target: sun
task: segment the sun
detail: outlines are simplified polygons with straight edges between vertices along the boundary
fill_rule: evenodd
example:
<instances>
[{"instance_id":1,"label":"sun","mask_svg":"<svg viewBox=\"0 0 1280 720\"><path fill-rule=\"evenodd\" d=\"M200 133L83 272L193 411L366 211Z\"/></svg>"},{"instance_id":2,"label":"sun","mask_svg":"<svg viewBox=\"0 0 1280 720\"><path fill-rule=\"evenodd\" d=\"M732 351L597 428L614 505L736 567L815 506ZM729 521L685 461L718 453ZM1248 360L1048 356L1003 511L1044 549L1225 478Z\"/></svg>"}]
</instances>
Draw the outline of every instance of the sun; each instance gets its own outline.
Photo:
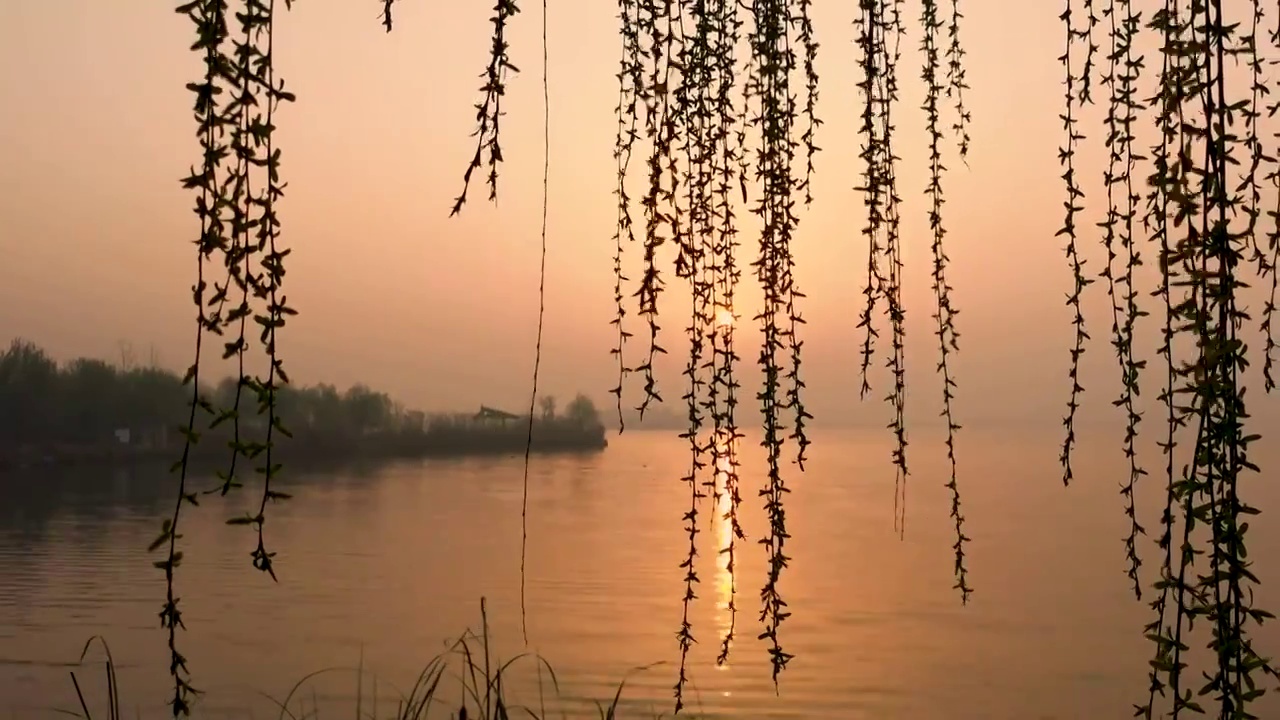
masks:
<instances>
[{"instance_id":1,"label":"sun","mask_svg":"<svg viewBox=\"0 0 1280 720\"><path fill-rule=\"evenodd\" d=\"M730 308L724 307L717 307L715 314L715 324L717 328L730 328L734 326L735 322L735 317L733 312Z\"/></svg>"}]
</instances>

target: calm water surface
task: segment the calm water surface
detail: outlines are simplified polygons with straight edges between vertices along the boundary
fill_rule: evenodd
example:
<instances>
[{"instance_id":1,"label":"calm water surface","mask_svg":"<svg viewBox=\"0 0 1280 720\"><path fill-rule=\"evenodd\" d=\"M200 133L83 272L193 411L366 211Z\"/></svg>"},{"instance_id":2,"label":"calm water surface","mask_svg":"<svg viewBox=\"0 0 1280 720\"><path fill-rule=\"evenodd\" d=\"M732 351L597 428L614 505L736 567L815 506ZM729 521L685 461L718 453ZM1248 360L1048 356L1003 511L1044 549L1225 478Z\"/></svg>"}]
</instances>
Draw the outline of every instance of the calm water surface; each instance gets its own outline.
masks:
<instances>
[{"instance_id":1,"label":"calm water surface","mask_svg":"<svg viewBox=\"0 0 1280 720\"><path fill-rule=\"evenodd\" d=\"M733 577L707 544L727 536L722 522L703 532L700 599L694 604L691 711L711 717L806 718L1126 718L1145 687L1148 645L1141 637L1147 606L1134 601L1124 574L1124 520L1116 487L1126 472L1114 436L1084 438L1074 487L1061 487L1056 436L966 430L960 460L974 597L963 609L954 591L946 466L939 435L920 429L914 433L906 538L899 541L893 530L893 480L887 431L816 433L807 473L791 476L789 554L794 558L782 590L794 614L783 626L784 649L795 654L775 693L757 619L763 564L759 449L744 451L744 525L749 537ZM299 476L291 489L297 496L270 515L268 542L278 554L279 585L251 569L252 532L222 522L249 507L246 501L209 500L186 520L187 561L178 579L188 627L181 640L201 697L197 717L276 717L273 703L311 671L364 665L363 695L389 698L463 630L480 624L479 599L485 597L496 652L507 658L523 650L519 604L521 458L415 463ZM674 433L627 432L598 455L534 458L528 506L527 609L529 646L555 667L564 711L581 714L591 699L609 699L625 677L628 717L671 712L686 537L680 527L689 492L679 481L689 458ZM68 674L89 636L105 636L118 665L125 716L164 717L167 657L157 617L165 585L145 552L172 500L164 475L153 471L104 471L0 483L0 718L44 718L77 705ZM321 707L321 717L349 718L358 680L355 672L334 670L306 683L302 708ZM1250 533L1258 570L1268 588L1280 584L1280 566L1261 550L1280 547L1280 534L1261 521ZM716 668L714 658L731 621L726 605L735 583L738 590L737 636L728 665ZM77 674L91 702L101 700L100 649ZM538 706L533 664L512 679L515 700ZM1259 480L1251 495L1264 510L1280 512L1280 492ZM1156 528L1159 498L1147 494L1142 521ZM1264 469L1280 468L1280 452L1257 451ZM1270 629L1261 635L1265 649L1280 651L1280 636ZM1258 603L1275 610L1278 593L1262 591ZM1144 547L1147 571L1157 565L1154 547ZM1280 717L1274 704L1260 708L1263 716ZM555 705L547 677L544 703Z\"/></svg>"}]
</instances>

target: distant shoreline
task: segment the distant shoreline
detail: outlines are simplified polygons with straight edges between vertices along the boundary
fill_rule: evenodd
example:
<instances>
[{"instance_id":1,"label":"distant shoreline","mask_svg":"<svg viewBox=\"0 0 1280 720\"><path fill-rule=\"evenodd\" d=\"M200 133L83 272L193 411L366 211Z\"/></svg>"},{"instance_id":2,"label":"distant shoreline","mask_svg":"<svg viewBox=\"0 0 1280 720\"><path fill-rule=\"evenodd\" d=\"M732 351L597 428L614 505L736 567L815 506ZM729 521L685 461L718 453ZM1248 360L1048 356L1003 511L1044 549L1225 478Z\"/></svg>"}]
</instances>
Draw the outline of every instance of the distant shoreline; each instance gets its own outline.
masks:
<instances>
[{"instance_id":1,"label":"distant shoreline","mask_svg":"<svg viewBox=\"0 0 1280 720\"><path fill-rule=\"evenodd\" d=\"M395 442L385 438L371 438L369 442L328 444L312 442L296 444L287 439L273 451L273 463L309 466L320 463L369 462L524 455L528 434L522 432L500 437L485 436L483 443L432 443L426 435L417 442ZM101 445L92 447L26 448L21 452L8 451L0 452L0 472L29 470L44 467L72 468L96 465L123 466L163 462L170 465L182 459L182 447L150 447ZM538 439L535 432L534 442L527 448L534 455L565 454L594 454L606 449L609 441L602 435L561 436ZM225 463L231 452L225 444L214 441L198 443L192 447L190 461L196 469L216 469ZM240 466L246 468L262 465L263 455L253 460L239 459Z\"/></svg>"},{"instance_id":2,"label":"distant shoreline","mask_svg":"<svg viewBox=\"0 0 1280 720\"><path fill-rule=\"evenodd\" d=\"M342 391L328 383L306 386L284 383L268 388L252 378L238 375L192 388L187 378L157 366L140 367L125 361L119 366L86 357L59 364L34 343L18 338L0 356L0 470L128 464L161 461L171 464L183 457L185 439L191 432L200 440L191 448L196 466L217 469L230 462L234 446L246 477L267 461L262 455L269 435L273 446L272 464L444 457L489 457L517 453L599 452L608 446L598 410L581 392L562 407L549 395L537 397L538 411L519 415L481 404L475 413L431 413L405 408L386 394L359 383ZM189 417L190 428L177 424Z\"/></svg>"}]
</instances>

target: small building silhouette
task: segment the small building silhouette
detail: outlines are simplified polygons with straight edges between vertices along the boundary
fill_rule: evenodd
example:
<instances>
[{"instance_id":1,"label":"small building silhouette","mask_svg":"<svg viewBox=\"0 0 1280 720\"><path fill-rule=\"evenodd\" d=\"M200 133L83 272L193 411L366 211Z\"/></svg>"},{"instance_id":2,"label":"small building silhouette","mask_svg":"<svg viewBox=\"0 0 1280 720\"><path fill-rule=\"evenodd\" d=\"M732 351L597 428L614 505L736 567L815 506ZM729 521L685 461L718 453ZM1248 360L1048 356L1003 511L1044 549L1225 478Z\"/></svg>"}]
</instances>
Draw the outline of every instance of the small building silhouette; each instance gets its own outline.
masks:
<instances>
[{"instance_id":1,"label":"small building silhouette","mask_svg":"<svg viewBox=\"0 0 1280 720\"><path fill-rule=\"evenodd\" d=\"M477 422L484 424L506 426L508 422L519 420L520 416L483 405L481 405L479 412L472 418Z\"/></svg>"}]
</instances>

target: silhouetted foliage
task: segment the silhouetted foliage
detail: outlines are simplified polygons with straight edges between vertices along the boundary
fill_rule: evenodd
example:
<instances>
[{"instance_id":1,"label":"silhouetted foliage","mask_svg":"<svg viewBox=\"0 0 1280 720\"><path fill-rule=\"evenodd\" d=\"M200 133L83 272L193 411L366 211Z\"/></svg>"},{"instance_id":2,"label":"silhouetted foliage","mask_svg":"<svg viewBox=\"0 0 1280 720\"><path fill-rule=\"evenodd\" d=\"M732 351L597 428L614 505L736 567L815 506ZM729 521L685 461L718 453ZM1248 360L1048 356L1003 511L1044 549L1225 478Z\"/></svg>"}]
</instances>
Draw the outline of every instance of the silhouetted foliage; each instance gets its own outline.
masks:
<instances>
[{"instance_id":1,"label":"silhouetted foliage","mask_svg":"<svg viewBox=\"0 0 1280 720\"><path fill-rule=\"evenodd\" d=\"M1160 540L1163 557L1148 635L1156 644L1149 702L1137 711L1151 718L1157 696L1172 689L1172 713L1200 709L1182 678L1192 617L1208 618L1217 668L1199 694L1212 695L1222 717L1248 717L1246 707L1261 694L1257 673L1276 674L1250 642L1250 628L1272 616L1252 606L1252 576L1244 547L1245 517L1257 512L1240 497L1239 479L1250 470L1242 372L1249 357L1243 338L1242 263L1271 286L1262 314L1264 387L1273 389L1274 313L1280 229L1258 239L1263 185L1277 185L1279 167L1259 129L1259 120L1280 108L1263 100L1277 88L1263 73L1261 0L1234 4L1249 16L1230 16L1225 0L1162 0L1145 23L1133 0L1106 0L1100 16L1093 0L1064 0L1065 143L1060 151L1066 195L1063 229L1075 285L1068 298L1075 329L1062 459L1064 483L1070 484L1081 385L1078 365L1089 338L1080 298L1095 278L1086 273L1078 222L1085 194L1075 168L1082 108L1092 103L1095 81L1108 88L1106 214L1100 226L1112 312L1112 334L1122 377L1128 471L1121 487L1130 528L1124 544L1135 594L1141 592L1134 488L1145 472L1136 455L1141 359L1134 354L1140 256L1136 206L1147 200L1141 230L1158 250L1164 331L1167 496ZM784 448L791 441L802 469L806 444L798 327L802 323L791 248L801 202L807 203L816 144L817 48L808 0L618 0L622 59L618 76L615 271L619 421L626 377L643 376L641 411L660 400L653 360L667 350L659 343L658 300L666 285L660 248L675 246L674 272L691 290L687 391L690 506L684 520L690 538L675 706L683 706L684 657L693 640L687 609L696 592L697 535L704 474L738 439L734 334L715 319L721 311L737 314L732 299L743 261L732 197L758 217L758 251L751 265L763 291L760 401L768 479L760 493L770 522L761 540L770 561L761 597L762 637L769 642L775 680L791 656L782 649L779 628L788 615L779 584L786 564ZM271 500L273 432L285 433L275 412L283 377L274 336L292 311L279 293L286 250L278 250L274 205L281 195L272 111L290 97L274 77L270 37L278 13L273 2L238 0L235 14L224 0L192 0L178 9L193 20L206 72L192 85L202 160L185 183L198 196L197 359L204 334L231 332L225 355L244 358L246 317L258 322L269 369L264 377L241 374L230 408L216 410L201 390L198 361L187 375L192 390L181 473L208 415L239 430L241 388L256 393L266 437L236 444L223 490L237 486L234 457L263 458L262 509ZM892 410L899 530L904 529L907 462L905 351L898 159L894 144L900 40L908 31L901 0L859 0L857 24L862 182L869 256L865 288L863 390L875 350L877 306L884 307L891 335ZM929 143L928 215L933 243L933 280L953 506L956 589L970 596L956 467L952 355L959 348L944 241L940 104L946 96L954 116L955 156L963 160L970 149L959 1L921 0L920 23ZM519 11L514 0L496 1L491 50L477 111L476 149L452 212L461 210L471 173L487 164L490 197L496 199L502 98L513 64L506 36ZM195 498L183 482L175 510L159 538L169 590L162 619L170 634L175 713L187 713L191 685L174 636L181 623L174 588L180 509ZM649 329L642 359L629 367L622 254L638 240L644 247L635 309ZM1161 67L1156 95L1147 101L1137 95L1143 62L1134 48L1145 27L1160 45ZM1144 192L1134 188L1136 128L1149 110L1159 131ZM639 232L627 179L640 140L647 150ZM1178 473L1174 457L1181 427L1196 432L1186 470ZM271 573L261 511L248 522L258 531L255 566ZM1228 90L1227 65L1242 58L1252 80L1246 89ZM208 285L205 265L220 258L228 279ZM22 359L14 369L44 383L40 363ZM1108 21L1105 64L1098 61L1100 19ZM391 30L393 0L383 0L382 22ZM1181 526L1180 560L1173 561L1174 527ZM735 529L727 553L738 539L735 489L730 505ZM1267 38L1280 47L1280 25Z\"/></svg>"},{"instance_id":2,"label":"silhouetted foliage","mask_svg":"<svg viewBox=\"0 0 1280 720\"><path fill-rule=\"evenodd\" d=\"M1115 403L1126 415L1123 449L1130 467L1121 489L1130 528L1124 543L1134 594L1142 596L1137 538L1145 532L1137 520L1133 489L1145 473L1134 446L1142 416L1135 406L1145 362L1134 354L1135 326L1148 312L1139 308L1135 273L1141 264L1139 222L1159 260L1160 285L1152 294L1163 306L1164 387L1158 399L1165 410L1166 497L1158 543L1163 555L1151 605L1155 616L1144 632L1155 645L1148 701L1136 706L1137 715L1151 718L1159 714L1158 699L1170 693L1172 717L1205 711L1196 698L1210 697L1223 718L1249 718L1248 706L1265 692L1257 678L1277 675L1277 668L1253 646L1251 629L1273 616L1253 606L1255 577L1244 544L1248 516L1258 512L1241 498L1240 480L1259 469L1247 459L1248 445L1259 437L1246 432L1245 381L1249 355L1241 330L1250 319L1241 299L1248 285L1246 253L1259 279L1270 279L1271 293L1262 310L1264 388L1271 391L1275 281L1280 235L1273 224L1265 249L1259 239L1262 181L1275 185L1277 166L1259 134L1259 119L1280 109L1280 103L1263 104L1263 96L1275 89L1275 79L1263 79L1264 52L1259 44L1264 8L1259 0L1233 4L1244 18L1227 13L1225 0L1161 0L1145 24L1135 0L1106 0L1100 19L1092 0L1068 0L1061 16L1066 30L1064 144L1060 152L1067 194L1063 229L1075 285L1069 299L1077 329L1070 372L1071 391L1062 456L1064 484L1071 482L1075 415L1080 394L1079 363L1089 337L1079 301L1093 279L1084 270L1076 221L1084 196L1074 166L1075 150L1084 137L1077 118L1092 103L1095 80L1108 90L1104 143L1108 151L1105 216L1099 224L1107 264L1099 276L1106 280L1122 391ZM1184 676L1191 653L1187 643L1195 618L1203 618L1212 632L1208 646L1216 665L1196 692ZM1160 68L1152 98L1142 98L1138 88L1145 65L1135 46L1145 26L1159 43ZM1149 110L1158 134L1150 151L1151 169L1142 192L1134 180L1142 157L1134 145L1143 114ZM1245 91L1228 90L1227 73L1237 62L1251 77ZM1099 71L1099 19L1107 21L1105 65ZM1177 449L1186 446L1187 430L1194 434L1184 468L1178 471ZM1280 47L1280 24L1270 36L1272 48Z\"/></svg>"},{"instance_id":3,"label":"silhouetted foliage","mask_svg":"<svg viewBox=\"0 0 1280 720\"><path fill-rule=\"evenodd\" d=\"M117 430L128 430L138 442L157 442L158 436L176 427L175 419L185 406L186 392L178 375L155 367L119 368L99 359L79 358L60 366L39 347L26 340L15 339L0 357L0 458L15 457L26 447L41 451L117 443Z\"/></svg>"},{"instance_id":4,"label":"silhouetted foliage","mask_svg":"<svg viewBox=\"0 0 1280 720\"><path fill-rule=\"evenodd\" d=\"M122 368L98 359L78 358L58 366L38 345L16 339L0 357L0 465L163 457L181 449L182 433L174 419L188 401L181 376L160 367ZM291 418L292 434L277 448L286 458L317 457L417 457L427 455L512 453L526 449L527 419L513 414L505 421L487 421L469 413L427 413L402 407L386 394L359 383L344 390L324 383L310 386L281 385L275 404ZM562 414L555 413L555 398L547 397L550 411L533 419L533 448L539 451L603 448L605 431L593 402L578 394ZM201 456L206 461L235 445L241 437L264 434L263 417L245 417L239 437L228 423L206 430ZM228 377L200 391L216 407L232 406L238 390L236 377Z\"/></svg>"}]
</instances>

